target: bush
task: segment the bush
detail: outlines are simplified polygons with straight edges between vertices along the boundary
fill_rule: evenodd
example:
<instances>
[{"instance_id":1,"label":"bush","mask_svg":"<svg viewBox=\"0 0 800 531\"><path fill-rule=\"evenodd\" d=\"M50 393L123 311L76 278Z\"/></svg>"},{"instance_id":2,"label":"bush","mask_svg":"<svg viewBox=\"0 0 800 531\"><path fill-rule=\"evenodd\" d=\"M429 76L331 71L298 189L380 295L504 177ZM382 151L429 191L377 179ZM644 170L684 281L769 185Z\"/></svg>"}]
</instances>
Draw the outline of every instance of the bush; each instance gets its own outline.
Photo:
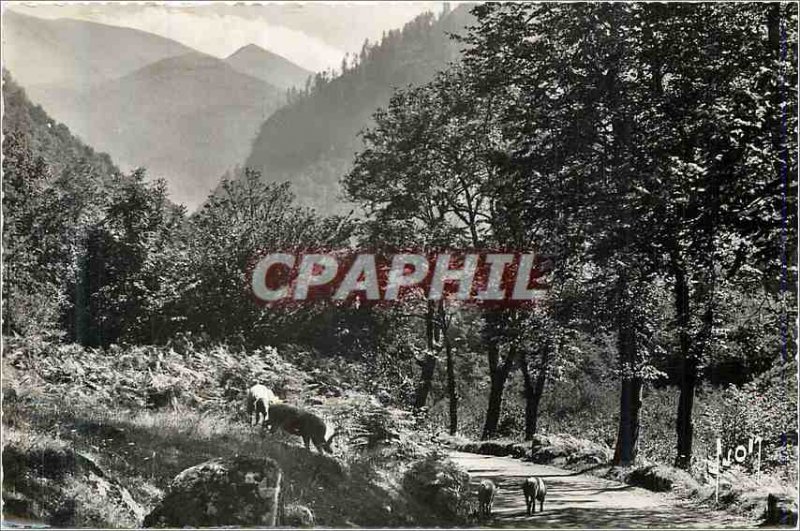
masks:
<instances>
[{"instance_id":1,"label":"bush","mask_svg":"<svg viewBox=\"0 0 800 531\"><path fill-rule=\"evenodd\" d=\"M697 491L699 487L697 483L687 472L671 467L660 465L645 465L633 469L622 479L626 483L638 487L657 492L663 492L672 491L675 486L680 485L685 489Z\"/></svg>"},{"instance_id":2,"label":"bush","mask_svg":"<svg viewBox=\"0 0 800 531\"><path fill-rule=\"evenodd\" d=\"M744 443L752 436L761 436L763 440L761 466L768 469L790 465L794 458L795 451L783 452L783 443L781 439L783 432L796 436L797 430L797 392L796 379L790 375L796 375L796 363L792 362L785 367L778 365L759 376L751 382L740 387L731 385L724 388L707 390L700 414L704 420L697 435L699 439L704 440L709 447L713 448L717 437L721 438L723 448L731 448ZM751 471L755 464L754 460L748 459L744 465Z\"/></svg>"},{"instance_id":3,"label":"bush","mask_svg":"<svg viewBox=\"0 0 800 531\"><path fill-rule=\"evenodd\" d=\"M466 523L471 512L473 503L470 496L469 475L439 453L435 452L412 464L403 477L402 488L407 498L412 500L417 509L414 513L418 524L431 525L441 524L452 525Z\"/></svg>"}]
</instances>

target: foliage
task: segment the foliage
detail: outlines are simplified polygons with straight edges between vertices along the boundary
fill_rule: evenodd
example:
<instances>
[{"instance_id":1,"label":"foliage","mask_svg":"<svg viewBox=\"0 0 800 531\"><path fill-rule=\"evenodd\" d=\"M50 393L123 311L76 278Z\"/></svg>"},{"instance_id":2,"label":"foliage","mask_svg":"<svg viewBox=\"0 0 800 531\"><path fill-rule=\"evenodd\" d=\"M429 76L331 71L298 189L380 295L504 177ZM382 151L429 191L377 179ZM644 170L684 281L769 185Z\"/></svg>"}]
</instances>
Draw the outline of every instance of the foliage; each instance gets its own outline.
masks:
<instances>
[{"instance_id":1,"label":"foliage","mask_svg":"<svg viewBox=\"0 0 800 531\"><path fill-rule=\"evenodd\" d=\"M311 323L319 314L319 310L282 307L276 310L263 309L254 303L242 304L248 298L247 273L259 253L278 250L288 252L324 248L337 248L347 245L352 229L352 220L342 217L320 218L314 211L296 206L288 185L265 184L258 172L247 170L241 180L223 182L221 193L215 194L189 222L188 233L191 239L181 276L175 280L179 294L176 313L186 320L182 327L218 339L241 334L250 341L274 341L282 333L290 333L301 322Z\"/></svg>"},{"instance_id":2,"label":"foliage","mask_svg":"<svg viewBox=\"0 0 800 531\"><path fill-rule=\"evenodd\" d=\"M123 186L110 199L102 221L90 228L87 235L84 281L78 288L88 293L89 330L77 330L78 339L85 344L107 346L123 338L128 341L154 342L164 337L165 316L163 314L164 298L169 296L170 287L165 284L174 280L169 274L175 271L174 249L178 244L179 230L183 220L183 210L171 204L166 197L166 185L162 180L151 185L145 183L143 172L134 172L131 181Z\"/></svg>"},{"instance_id":3,"label":"foliage","mask_svg":"<svg viewBox=\"0 0 800 531\"><path fill-rule=\"evenodd\" d=\"M98 154L72 135L65 126L54 121L39 107L32 104L24 92L4 69L3 76L4 112L3 129L3 239L5 278L3 288L8 310L3 322L3 333L37 334L63 332L65 321L69 329L79 257L82 253L86 227L100 217L106 195L125 181L106 154Z\"/></svg>"},{"instance_id":4,"label":"foliage","mask_svg":"<svg viewBox=\"0 0 800 531\"><path fill-rule=\"evenodd\" d=\"M442 518L441 523L465 522L471 510L473 503L470 497L469 475L462 471L440 454L433 452L422 459L412 464L406 472L403 479L403 488L409 497L422 507L430 511L437 509L438 517Z\"/></svg>"}]
</instances>

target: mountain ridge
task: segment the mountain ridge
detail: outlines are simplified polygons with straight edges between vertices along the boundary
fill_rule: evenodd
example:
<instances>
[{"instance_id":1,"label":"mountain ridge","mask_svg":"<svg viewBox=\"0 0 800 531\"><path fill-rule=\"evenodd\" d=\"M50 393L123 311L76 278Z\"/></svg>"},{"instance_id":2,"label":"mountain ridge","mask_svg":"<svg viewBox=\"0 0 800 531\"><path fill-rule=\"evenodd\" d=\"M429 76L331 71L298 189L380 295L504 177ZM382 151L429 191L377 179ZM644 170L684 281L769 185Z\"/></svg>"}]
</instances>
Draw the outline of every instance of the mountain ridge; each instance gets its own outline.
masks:
<instances>
[{"instance_id":1,"label":"mountain ridge","mask_svg":"<svg viewBox=\"0 0 800 531\"><path fill-rule=\"evenodd\" d=\"M280 55L251 43L238 49L223 60L239 72L261 79L284 90L294 87L301 87L312 73Z\"/></svg>"},{"instance_id":2,"label":"mountain ridge","mask_svg":"<svg viewBox=\"0 0 800 531\"><path fill-rule=\"evenodd\" d=\"M339 76L330 80L325 73L316 73L310 87L272 115L262 124L244 166L260 171L266 180L291 182L299 200L325 213L345 212L353 207L340 198L339 180L351 167L354 155L363 145L357 133L373 122L371 116L381 107L387 105L394 89L429 81L434 75L460 56L458 45L449 35L461 31L474 20L467 6L460 6L450 11L444 11L438 17L430 12L417 17L401 29L387 32L381 42L363 48L356 66L347 69Z\"/></svg>"},{"instance_id":3,"label":"mountain ridge","mask_svg":"<svg viewBox=\"0 0 800 531\"><path fill-rule=\"evenodd\" d=\"M30 90L33 99L48 109L57 109L51 113L97 149L107 152L126 170L144 166L151 176L162 177L167 181L171 199L190 208L201 204L223 173L245 158L259 125L284 101L281 90L261 80L237 71L223 60L195 51L156 61L117 79L108 80L83 91L37 86Z\"/></svg>"},{"instance_id":4,"label":"mountain ridge","mask_svg":"<svg viewBox=\"0 0 800 531\"><path fill-rule=\"evenodd\" d=\"M44 19L6 9L2 16L4 64L19 84L27 88L37 85L56 85L75 89L117 78L160 59L189 52L194 50L178 42L159 35L136 29L68 18Z\"/></svg>"}]
</instances>

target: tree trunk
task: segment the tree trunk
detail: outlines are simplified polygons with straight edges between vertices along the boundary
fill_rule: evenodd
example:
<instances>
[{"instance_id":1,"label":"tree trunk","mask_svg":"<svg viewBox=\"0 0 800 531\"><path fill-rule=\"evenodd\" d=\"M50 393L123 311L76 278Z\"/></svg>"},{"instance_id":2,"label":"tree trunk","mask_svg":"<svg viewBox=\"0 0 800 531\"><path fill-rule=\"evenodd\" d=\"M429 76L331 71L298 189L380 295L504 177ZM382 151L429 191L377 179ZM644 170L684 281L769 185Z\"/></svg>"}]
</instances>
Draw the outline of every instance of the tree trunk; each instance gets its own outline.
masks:
<instances>
[{"instance_id":1,"label":"tree trunk","mask_svg":"<svg viewBox=\"0 0 800 531\"><path fill-rule=\"evenodd\" d=\"M495 435L500 418L503 390L510 370L506 363L498 366L491 376L491 383L489 401L485 423L481 439L485 440L489 439Z\"/></svg>"},{"instance_id":2,"label":"tree trunk","mask_svg":"<svg viewBox=\"0 0 800 531\"><path fill-rule=\"evenodd\" d=\"M449 431L450 435L455 435L458 427L458 399L456 387L454 364L454 357L449 339L445 336L444 343L446 351L447 367L447 379L449 403L449 410L450 422Z\"/></svg>"},{"instance_id":3,"label":"tree trunk","mask_svg":"<svg viewBox=\"0 0 800 531\"><path fill-rule=\"evenodd\" d=\"M538 419L538 411L546 379L548 359L548 354L546 348L541 351L539 366L536 373L536 377L535 382L531 377L530 370L528 364L528 354L523 354L523 358L521 361L521 368L523 376L524 393L526 405L525 416L525 440L532 440L537 431Z\"/></svg>"},{"instance_id":4,"label":"tree trunk","mask_svg":"<svg viewBox=\"0 0 800 531\"><path fill-rule=\"evenodd\" d=\"M638 377L624 378L621 382L619 429L613 462L615 466L629 466L633 464L637 455L637 446L640 426L639 415L641 404L642 379Z\"/></svg>"},{"instance_id":5,"label":"tree trunk","mask_svg":"<svg viewBox=\"0 0 800 531\"><path fill-rule=\"evenodd\" d=\"M523 353L520 365L523 378L524 397L526 406L525 413L525 440L531 440L536 432L538 417L537 405L534 405L534 385L532 381L530 371L528 366L530 353Z\"/></svg>"},{"instance_id":6,"label":"tree trunk","mask_svg":"<svg viewBox=\"0 0 800 531\"><path fill-rule=\"evenodd\" d=\"M435 371L436 361L436 357L431 352L427 352L421 360L418 360L421 370L420 384L418 386L415 398L414 408L419 409L425 407L432 386L432 382Z\"/></svg>"},{"instance_id":7,"label":"tree trunk","mask_svg":"<svg viewBox=\"0 0 800 531\"><path fill-rule=\"evenodd\" d=\"M513 364L513 358L516 354L516 349L511 349L501 363L500 348L501 338L507 331L509 316L501 310L488 310L485 316L486 325L483 331L483 342L486 347L488 366L490 377L490 394L485 423L481 437L483 441L495 435L500 417L502 401L502 396L505 384Z\"/></svg>"},{"instance_id":8,"label":"tree trunk","mask_svg":"<svg viewBox=\"0 0 800 531\"><path fill-rule=\"evenodd\" d=\"M640 375L634 372L638 363L634 333L629 323L620 329L618 340L618 353L620 361L621 376L620 407L618 433L613 461L615 466L630 466L635 460L637 453L637 447L640 425L640 419L642 380Z\"/></svg>"},{"instance_id":9,"label":"tree trunk","mask_svg":"<svg viewBox=\"0 0 800 531\"><path fill-rule=\"evenodd\" d=\"M435 310L433 301L428 301L425 317L426 329L427 352L421 360L418 360L421 370L420 383L417 388L414 405L415 409L419 409L425 407L432 387L432 383L435 372L436 362L435 352L437 347L439 332L435 322Z\"/></svg>"},{"instance_id":10,"label":"tree trunk","mask_svg":"<svg viewBox=\"0 0 800 531\"><path fill-rule=\"evenodd\" d=\"M676 467L688 469L691 463L693 436L692 414L695 388L696 386L696 363L690 359L686 359L682 361L682 373L677 422L677 454L675 464Z\"/></svg>"},{"instance_id":11,"label":"tree trunk","mask_svg":"<svg viewBox=\"0 0 800 531\"><path fill-rule=\"evenodd\" d=\"M541 364L536 378L533 397L533 409L536 415L536 423L538 423L538 410L544 388L549 367L549 355L550 351L546 348L541 353ZM535 433L536 424L534 424L534 435Z\"/></svg>"},{"instance_id":12,"label":"tree trunk","mask_svg":"<svg viewBox=\"0 0 800 531\"><path fill-rule=\"evenodd\" d=\"M446 364L447 382L449 405L449 435L455 435L458 427L458 399L456 386L453 351L451 343L448 334L448 323L443 300L439 300L439 326L441 327L442 339L446 354Z\"/></svg>"},{"instance_id":13,"label":"tree trunk","mask_svg":"<svg viewBox=\"0 0 800 531\"><path fill-rule=\"evenodd\" d=\"M617 346L620 376L620 401L618 433L613 461L614 466L630 466L635 460L637 453L637 447L640 425L639 416L641 405L642 378L639 372L640 358L638 354L637 333L638 321L633 317L634 311L633 305L637 302L631 299L628 292L627 277L624 272L620 275L618 303L619 307L617 322Z\"/></svg>"},{"instance_id":14,"label":"tree trunk","mask_svg":"<svg viewBox=\"0 0 800 531\"><path fill-rule=\"evenodd\" d=\"M687 470L691 464L693 435L692 414L694 397L697 380L697 362L691 351L689 324L689 287L684 269L678 265L675 269L675 293L676 313L679 330L680 358L680 369L679 380L680 392L676 428L677 438L675 466Z\"/></svg>"}]
</instances>

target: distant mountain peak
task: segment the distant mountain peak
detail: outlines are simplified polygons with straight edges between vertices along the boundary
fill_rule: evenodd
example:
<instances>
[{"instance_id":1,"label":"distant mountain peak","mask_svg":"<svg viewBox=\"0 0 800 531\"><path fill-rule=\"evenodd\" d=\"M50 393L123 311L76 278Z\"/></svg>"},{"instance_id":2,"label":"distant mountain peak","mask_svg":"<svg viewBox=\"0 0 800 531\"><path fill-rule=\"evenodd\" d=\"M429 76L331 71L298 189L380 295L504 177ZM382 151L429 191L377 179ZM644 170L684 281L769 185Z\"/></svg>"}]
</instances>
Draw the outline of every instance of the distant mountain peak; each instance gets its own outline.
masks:
<instances>
[{"instance_id":1,"label":"distant mountain peak","mask_svg":"<svg viewBox=\"0 0 800 531\"><path fill-rule=\"evenodd\" d=\"M174 68L179 66L185 68L216 67L230 68L224 61L200 52L194 51L166 58L146 66L144 69L149 69L162 68L166 66Z\"/></svg>"},{"instance_id":2,"label":"distant mountain peak","mask_svg":"<svg viewBox=\"0 0 800 531\"><path fill-rule=\"evenodd\" d=\"M260 79L283 89L302 86L307 78L311 73L282 56L252 43L240 48L223 60L236 70L240 72Z\"/></svg>"},{"instance_id":3,"label":"distant mountain peak","mask_svg":"<svg viewBox=\"0 0 800 531\"><path fill-rule=\"evenodd\" d=\"M250 43L241 47L227 57L230 58L243 54L261 53L273 55L278 55L265 49L262 47L252 43Z\"/></svg>"}]
</instances>

